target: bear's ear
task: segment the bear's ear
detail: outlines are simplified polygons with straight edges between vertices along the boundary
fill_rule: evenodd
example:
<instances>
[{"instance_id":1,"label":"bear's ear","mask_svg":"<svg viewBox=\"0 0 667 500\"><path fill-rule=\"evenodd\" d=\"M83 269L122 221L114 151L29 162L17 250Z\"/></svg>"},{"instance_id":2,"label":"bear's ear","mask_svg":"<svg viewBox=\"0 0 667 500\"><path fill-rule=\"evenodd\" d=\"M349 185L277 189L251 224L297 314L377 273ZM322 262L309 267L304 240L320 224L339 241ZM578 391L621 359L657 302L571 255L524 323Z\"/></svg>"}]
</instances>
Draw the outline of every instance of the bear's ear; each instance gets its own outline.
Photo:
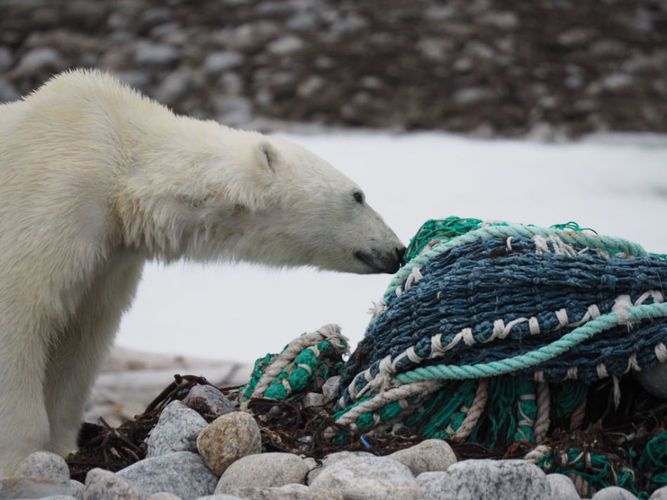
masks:
<instances>
[{"instance_id":1,"label":"bear's ear","mask_svg":"<svg viewBox=\"0 0 667 500\"><path fill-rule=\"evenodd\" d=\"M263 141L259 143L257 150L257 157L259 162L262 167L270 171L275 173L279 159L279 154L275 147L267 141Z\"/></svg>"}]
</instances>

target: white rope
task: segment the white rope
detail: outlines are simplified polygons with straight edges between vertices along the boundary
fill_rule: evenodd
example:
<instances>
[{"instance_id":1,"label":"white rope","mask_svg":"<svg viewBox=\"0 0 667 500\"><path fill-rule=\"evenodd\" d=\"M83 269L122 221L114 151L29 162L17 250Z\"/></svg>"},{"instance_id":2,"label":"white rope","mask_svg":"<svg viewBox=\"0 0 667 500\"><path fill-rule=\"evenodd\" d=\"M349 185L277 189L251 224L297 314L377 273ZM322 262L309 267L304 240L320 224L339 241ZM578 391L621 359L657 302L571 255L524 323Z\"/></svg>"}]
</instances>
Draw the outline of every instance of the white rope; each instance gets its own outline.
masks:
<instances>
[{"instance_id":1,"label":"white rope","mask_svg":"<svg viewBox=\"0 0 667 500\"><path fill-rule=\"evenodd\" d=\"M342 341L347 339L341 335L339 325L330 324L322 327L316 331L301 336L293 341L268 365L254 389L251 398L257 398L262 396L276 377L293 362L297 355L309 346L316 344L324 340L329 340L339 347L342 347Z\"/></svg>"}]
</instances>

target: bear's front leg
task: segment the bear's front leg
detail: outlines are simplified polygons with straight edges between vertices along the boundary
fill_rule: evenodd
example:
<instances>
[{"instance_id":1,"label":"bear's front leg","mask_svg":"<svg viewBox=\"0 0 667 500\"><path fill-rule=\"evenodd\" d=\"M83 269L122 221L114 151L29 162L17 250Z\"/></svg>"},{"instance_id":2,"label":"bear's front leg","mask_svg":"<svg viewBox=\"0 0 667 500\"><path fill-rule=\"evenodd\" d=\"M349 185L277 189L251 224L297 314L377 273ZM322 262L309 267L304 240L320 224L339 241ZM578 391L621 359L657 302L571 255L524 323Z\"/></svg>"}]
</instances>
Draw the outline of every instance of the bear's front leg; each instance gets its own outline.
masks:
<instances>
[{"instance_id":1,"label":"bear's front leg","mask_svg":"<svg viewBox=\"0 0 667 500\"><path fill-rule=\"evenodd\" d=\"M49 450L64 456L75 449L77 437L81 424L85 405L100 366L107 354L119 325L123 311L128 308L136 290L141 275L144 259L137 255L122 253L110 258L93 282L79 305L67 328L49 352L46 386L46 404L51 427L51 440L48 445Z\"/></svg>"},{"instance_id":2,"label":"bear's front leg","mask_svg":"<svg viewBox=\"0 0 667 500\"><path fill-rule=\"evenodd\" d=\"M0 478L10 475L24 458L32 452L43 449L47 446L50 436L49 422L45 408L43 383L45 374L47 335L39 329L38 324L30 325L20 322L25 315L14 315L0 302Z\"/></svg>"}]
</instances>

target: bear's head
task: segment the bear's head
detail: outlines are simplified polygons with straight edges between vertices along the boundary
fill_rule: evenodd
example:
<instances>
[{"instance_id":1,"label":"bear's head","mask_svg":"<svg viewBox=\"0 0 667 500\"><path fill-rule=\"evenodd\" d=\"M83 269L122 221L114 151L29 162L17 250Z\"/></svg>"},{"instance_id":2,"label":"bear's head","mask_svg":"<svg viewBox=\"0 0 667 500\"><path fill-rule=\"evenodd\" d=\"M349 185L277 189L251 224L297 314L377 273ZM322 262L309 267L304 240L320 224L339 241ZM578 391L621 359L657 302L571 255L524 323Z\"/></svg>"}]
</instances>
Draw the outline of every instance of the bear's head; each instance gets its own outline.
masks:
<instances>
[{"instance_id":1,"label":"bear's head","mask_svg":"<svg viewBox=\"0 0 667 500\"><path fill-rule=\"evenodd\" d=\"M124 219L141 220L142 224L125 225L126 241L148 248L153 256L168 260L183 257L199 260L231 259L280 266L311 265L322 269L358 273L392 273L398 270L405 247L395 234L368 204L361 189L327 162L306 149L283 139L222 127L214 145L198 141L196 154L182 153L190 146L183 144L173 155L188 158L187 164L181 160L158 169L151 168L149 178L137 171L140 180L133 180L131 191L144 194L131 195L130 206L144 214L125 214ZM146 185L160 187L160 191L148 197Z\"/></svg>"}]
</instances>

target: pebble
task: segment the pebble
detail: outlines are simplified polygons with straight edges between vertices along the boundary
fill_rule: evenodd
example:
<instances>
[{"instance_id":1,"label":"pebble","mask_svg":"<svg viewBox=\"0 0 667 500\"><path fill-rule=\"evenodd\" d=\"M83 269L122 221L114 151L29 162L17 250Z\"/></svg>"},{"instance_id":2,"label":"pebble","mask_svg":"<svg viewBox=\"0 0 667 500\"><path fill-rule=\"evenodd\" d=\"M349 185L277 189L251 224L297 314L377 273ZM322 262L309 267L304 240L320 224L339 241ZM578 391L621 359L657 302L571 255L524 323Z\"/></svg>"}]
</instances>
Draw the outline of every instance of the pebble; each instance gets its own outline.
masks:
<instances>
[{"instance_id":1,"label":"pebble","mask_svg":"<svg viewBox=\"0 0 667 500\"><path fill-rule=\"evenodd\" d=\"M11 477L0 480L0 499L31 498L40 498L52 496L72 496L73 491L69 483L64 483L61 481L56 481L45 479L17 477Z\"/></svg>"},{"instance_id":2,"label":"pebble","mask_svg":"<svg viewBox=\"0 0 667 500\"><path fill-rule=\"evenodd\" d=\"M183 403L194 410L203 415L211 415L214 417L218 417L224 414L237 410L236 404L230 400L219 390L215 387L210 385L195 385L189 392L187 396L183 399Z\"/></svg>"},{"instance_id":3,"label":"pebble","mask_svg":"<svg viewBox=\"0 0 667 500\"><path fill-rule=\"evenodd\" d=\"M146 495L139 489L135 487L127 481L112 472L102 469L96 468L89 471L86 477L84 492L84 498L87 500L145 500Z\"/></svg>"},{"instance_id":4,"label":"pebble","mask_svg":"<svg viewBox=\"0 0 667 500\"><path fill-rule=\"evenodd\" d=\"M22 461L18 466L15 473L16 477L36 478L50 480L68 484L70 481L70 474L68 466L63 458L57 454L45 451L38 451L31 454Z\"/></svg>"},{"instance_id":5,"label":"pebble","mask_svg":"<svg viewBox=\"0 0 667 500\"><path fill-rule=\"evenodd\" d=\"M665 486L653 492L653 493L649 499L650 500L667 500L667 486Z\"/></svg>"},{"instance_id":6,"label":"pebble","mask_svg":"<svg viewBox=\"0 0 667 500\"><path fill-rule=\"evenodd\" d=\"M13 57L11 52L8 48L0 46L0 72L8 70L12 66L13 62Z\"/></svg>"},{"instance_id":7,"label":"pebble","mask_svg":"<svg viewBox=\"0 0 667 500\"><path fill-rule=\"evenodd\" d=\"M570 478L562 474L554 473L547 475L547 480L549 483L551 490L551 497L555 500L579 500L580 496L577 492L574 484Z\"/></svg>"},{"instance_id":8,"label":"pebble","mask_svg":"<svg viewBox=\"0 0 667 500\"><path fill-rule=\"evenodd\" d=\"M667 399L667 363L661 363L636 373L636 376L645 390L654 396L664 399Z\"/></svg>"},{"instance_id":9,"label":"pebble","mask_svg":"<svg viewBox=\"0 0 667 500\"><path fill-rule=\"evenodd\" d=\"M428 439L412 447L393 453L387 457L402 463L408 467L415 476L424 472L435 471L445 471L450 466L458 461L454 452L447 442L437 439Z\"/></svg>"},{"instance_id":10,"label":"pebble","mask_svg":"<svg viewBox=\"0 0 667 500\"><path fill-rule=\"evenodd\" d=\"M600 490L594 495L591 500L637 500L637 497L627 490L616 486L610 486L612 487L607 487Z\"/></svg>"},{"instance_id":11,"label":"pebble","mask_svg":"<svg viewBox=\"0 0 667 500\"><path fill-rule=\"evenodd\" d=\"M152 495L148 496L146 500L181 500L180 497L171 493L165 492L157 492L159 493L150 494Z\"/></svg>"},{"instance_id":12,"label":"pebble","mask_svg":"<svg viewBox=\"0 0 667 500\"><path fill-rule=\"evenodd\" d=\"M179 59L179 51L174 47L170 45L149 43L144 42L137 44L135 55L135 61L137 65L165 65L173 63Z\"/></svg>"},{"instance_id":13,"label":"pebble","mask_svg":"<svg viewBox=\"0 0 667 500\"><path fill-rule=\"evenodd\" d=\"M0 103L13 101L19 98L20 96L16 89L11 83L6 80L0 78Z\"/></svg>"},{"instance_id":14,"label":"pebble","mask_svg":"<svg viewBox=\"0 0 667 500\"><path fill-rule=\"evenodd\" d=\"M172 104L183 97L189 91L192 84L192 80L190 77L189 71L183 71L179 70L168 74L160 83L154 93L154 95L158 101L164 104Z\"/></svg>"},{"instance_id":15,"label":"pebble","mask_svg":"<svg viewBox=\"0 0 667 500\"><path fill-rule=\"evenodd\" d=\"M417 483L423 489L425 500L496 500L500 498L524 499L549 498L550 486L543 471L533 464L522 460L466 460L453 465L445 472L427 472L420 474L417 478Z\"/></svg>"},{"instance_id":16,"label":"pebble","mask_svg":"<svg viewBox=\"0 0 667 500\"><path fill-rule=\"evenodd\" d=\"M239 488L238 493L241 498L255 500L343 500L342 496L334 492L322 492L314 491L306 486L301 484L290 484L279 487L266 487L268 488L255 487Z\"/></svg>"},{"instance_id":17,"label":"pebble","mask_svg":"<svg viewBox=\"0 0 667 500\"><path fill-rule=\"evenodd\" d=\"M65 64L60 53L55 49L48 47L38 47L31 50L24 54L17 66L11 73L15 76L24 76L41 70L45 68L55 71L64 68Z\"/></svg>"},{"instance_id":18,"label":"pebble","mask_svg":"<svg viewBox=\"0 0 667 500\"><path fill-rule=\"evenodd\" d=\"M147 493L169 492L186 500L212 494L219 478L209 470L197 454L185 451L181 451L142 460L118 472L117 475Z\"/></svg>"},{"instance_id":19,"label":"pebble","mask_svg":"<svg viewBox=\"0 0 667 500\"><path fill-rule=\"evenodd\" d=\"M288 453L266 453L244 456L230 465L222 475L214 493L237 494L238 489L254 487L278 487L294 483L304 483L309 470L308 465L299 456Z\"/></svg>"},{"instance_id":20,"label":"pebble","mask_svg":"<svg viewBox=\"0 0 667 500\"><path fill-rule=\"evenodd\" d=\"M386 457L372 457L357 456L340 460L335 463L324 468L311 484L311 491L339 495L345 498L362 498L368 500L379 500L389 498L396 500L422 498L422 491L407 466Z\"/></svg>"},{"instance_id":21,"label":"pebble","mask_svg":"<svg viewBox=\"0 0 667 500\"><path fill-rule=\"evenodd\" d=\"M221 51L208 54L204 62L204 68L207 74L212 75L218 75L228 70L239 66L243 61L243 57L241 53L234 51Z\"/></svg>"},{"instance_id":22,"label":"pebble","mask_svg":"<svg viewBox=\"0 0 667 500\"><path fill-rule=\"evenodd\" d=\"M286 56L300 51L304 48L305 44L303 40L293 35L286 35L271 42L267 48L270 53L279 56Z\"/></svg>"},{"instance_id":23,"label":"pebble","mask_svg":"<svg viewBox=\"0 0 667 500\"><path fill-rule=\"evenodd\" d=\"M197 439L197 448L206 465L219 477L235 461L247 455L261 453L261 437L259 427L252 416L244 412L232 412L219 417L206 427L199 435Z\"/></svg>"},{"instance_id":24,"label":"pebble","mask_svg":"<svg viewBox=\"0 0 667 500\"><path fill-rule=\"evenodd\" d=\"M198 434L207 426L207 422L200 414L188 407L180 401L173 401L164 408L155 427L151 430L147 440L147 458L154 457L178 451L187 451L196 452L197 447L196 442Z\"/></svg>"}]
</instances>

